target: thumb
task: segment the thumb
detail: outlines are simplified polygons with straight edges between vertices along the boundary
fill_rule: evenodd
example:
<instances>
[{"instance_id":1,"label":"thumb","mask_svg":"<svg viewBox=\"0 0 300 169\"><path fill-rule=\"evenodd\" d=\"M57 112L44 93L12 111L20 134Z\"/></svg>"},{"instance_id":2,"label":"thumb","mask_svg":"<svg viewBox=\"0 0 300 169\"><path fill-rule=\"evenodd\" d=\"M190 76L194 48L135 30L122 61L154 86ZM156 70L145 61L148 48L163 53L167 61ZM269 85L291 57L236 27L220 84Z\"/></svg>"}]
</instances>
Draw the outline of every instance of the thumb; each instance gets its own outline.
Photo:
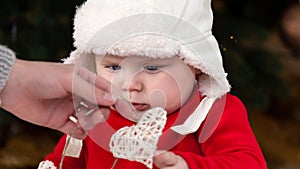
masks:
<instances>
[{"instance_id":1,"label":"thumb","mask_svg":"<svg viewBox=\"0 0 300 169\"><path fill-rule=\"evenodd\" d=\"M172 152L160 150L157 150L155 153L155 155L153 159L154 163L158 168L162 168L170 166L176 165L178 161L178 156Z\"/></svg>"}]
</instances>

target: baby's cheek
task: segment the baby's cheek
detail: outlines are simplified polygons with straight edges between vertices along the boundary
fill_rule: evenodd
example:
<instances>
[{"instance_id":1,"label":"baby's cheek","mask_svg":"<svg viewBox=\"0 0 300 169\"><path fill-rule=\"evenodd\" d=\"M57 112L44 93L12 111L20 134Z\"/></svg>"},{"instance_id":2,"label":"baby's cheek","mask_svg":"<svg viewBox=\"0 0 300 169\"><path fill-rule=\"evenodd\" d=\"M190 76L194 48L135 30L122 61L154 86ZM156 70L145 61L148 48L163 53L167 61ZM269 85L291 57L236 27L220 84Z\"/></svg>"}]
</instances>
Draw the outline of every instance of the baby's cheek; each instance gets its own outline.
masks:
<instances>
[{"instance_id":1,"label":"baby's cheek","mask_svg":"<svg viewBox=\"0 0 300 169\"><path fill-rule=\"evenodd\" d=\"M152 91L151 92L149 96L149 99L151 107L160 107L164 109L166 109L167 101L168 103L167 94L162 90L156 89Z\"/></svg>"},{"instance_id":2,"label":"baby's cheek","mask_svg":"<svg viewBox=\"0 0 300 169\"><path fill-rule=\"evenodd\" d=\"M168 114L170 114L176 111L181 108L181 107L183 104L182 100L180 95L175 95L177 96L174 96L169 99L168 100L166 106L166 108L165 108Z\"/></svg>"}]
</instances>

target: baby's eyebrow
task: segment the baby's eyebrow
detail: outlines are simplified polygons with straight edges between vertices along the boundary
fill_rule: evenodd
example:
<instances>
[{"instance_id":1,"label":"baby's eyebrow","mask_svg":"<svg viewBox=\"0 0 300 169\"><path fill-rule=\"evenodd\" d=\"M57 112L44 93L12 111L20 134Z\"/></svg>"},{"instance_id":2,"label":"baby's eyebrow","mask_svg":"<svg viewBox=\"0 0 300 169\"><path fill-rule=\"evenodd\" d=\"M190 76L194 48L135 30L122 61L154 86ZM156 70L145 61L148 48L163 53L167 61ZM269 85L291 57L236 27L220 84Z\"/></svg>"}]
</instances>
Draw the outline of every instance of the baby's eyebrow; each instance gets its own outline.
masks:
<instances>
[{"instance_id":1,"label":"baby's eyebrow","mask_svg":"<svg viewBox=\"0 0 300 169\"><path fill-rule=\"evenodd\" d=\"M100 63L103 64L113 64L111 63L116 64L120 64L124 59L124 57L110 56L105 56L104 58L100 60Z\"/></svg>"}]
</instances>

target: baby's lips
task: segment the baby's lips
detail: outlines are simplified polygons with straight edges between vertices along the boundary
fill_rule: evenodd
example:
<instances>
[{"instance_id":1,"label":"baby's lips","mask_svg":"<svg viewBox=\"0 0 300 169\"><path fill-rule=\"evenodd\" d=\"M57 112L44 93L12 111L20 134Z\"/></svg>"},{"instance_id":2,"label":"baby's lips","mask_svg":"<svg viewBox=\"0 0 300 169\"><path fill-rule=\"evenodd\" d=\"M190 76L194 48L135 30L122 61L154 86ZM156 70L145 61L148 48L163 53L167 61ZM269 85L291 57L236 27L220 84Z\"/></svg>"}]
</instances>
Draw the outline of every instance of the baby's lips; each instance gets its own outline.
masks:
<instances>
[{"instance_id":1,"label":"baby's lips","mask_svg":"<svg viewBox=\"0 0 300 169\"><path fill-rule=\"evenodd\" d=\"M147 104L136 103L132 103L132 104L135 108L137 111L144 111L150 108L151 107Z\"/></svg>"}]
</instances>

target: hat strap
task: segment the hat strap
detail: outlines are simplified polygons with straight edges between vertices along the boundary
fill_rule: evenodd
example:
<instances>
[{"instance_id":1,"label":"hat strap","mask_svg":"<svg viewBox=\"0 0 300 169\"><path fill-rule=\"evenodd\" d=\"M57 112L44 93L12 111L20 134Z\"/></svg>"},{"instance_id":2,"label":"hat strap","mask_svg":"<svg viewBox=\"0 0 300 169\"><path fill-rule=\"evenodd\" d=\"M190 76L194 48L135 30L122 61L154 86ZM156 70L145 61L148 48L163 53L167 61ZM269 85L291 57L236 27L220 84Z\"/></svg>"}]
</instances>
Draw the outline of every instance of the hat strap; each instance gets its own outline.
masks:
<instances>
[{"instance_id":1,"label":"hat strap","mask_svg":"<svg viewBox=\"0 0 300 169\"><path fill-rule=\"evenodd\" d=\"M182 135L186 135L192 133L193 133L198 130L200 126L206 117L213 104L217 98L215 97L212 98L206 97L205 96L193 113L191 114L183 124L171 127L172 130Z\"/></svg>"}]
</instances>

